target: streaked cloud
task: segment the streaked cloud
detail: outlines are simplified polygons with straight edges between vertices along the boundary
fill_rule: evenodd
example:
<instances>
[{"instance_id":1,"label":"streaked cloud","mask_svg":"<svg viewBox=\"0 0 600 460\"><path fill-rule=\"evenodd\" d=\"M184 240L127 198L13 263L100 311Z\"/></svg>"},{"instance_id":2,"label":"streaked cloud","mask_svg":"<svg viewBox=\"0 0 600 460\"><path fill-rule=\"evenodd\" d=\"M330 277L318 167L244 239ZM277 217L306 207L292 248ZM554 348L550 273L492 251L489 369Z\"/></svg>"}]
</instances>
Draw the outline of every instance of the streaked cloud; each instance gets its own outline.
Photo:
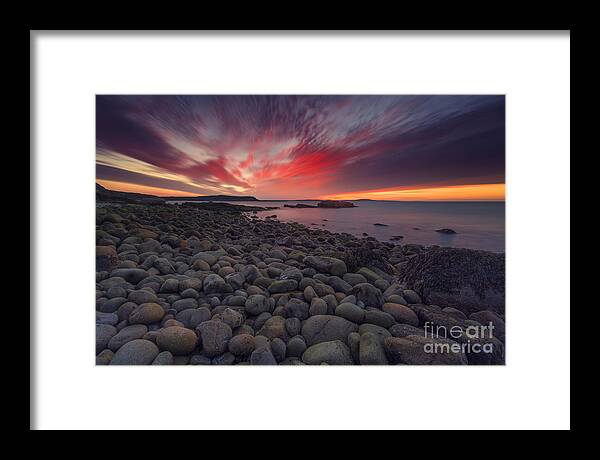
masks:
<instances>
[{"instance_id":1,"label":"streaked cloud","mask_svg":"<svg viewBox=\"0 0 600 460\"><path fill-rule=\"evenodd\" d=\"M310 198L347 195L352 192L374 190L429 190L450 186L504 184L505 115L503 96L97 96L97 175L101 180L194 194L252 194L260 198Z\"/></svg>"}]
</instances>

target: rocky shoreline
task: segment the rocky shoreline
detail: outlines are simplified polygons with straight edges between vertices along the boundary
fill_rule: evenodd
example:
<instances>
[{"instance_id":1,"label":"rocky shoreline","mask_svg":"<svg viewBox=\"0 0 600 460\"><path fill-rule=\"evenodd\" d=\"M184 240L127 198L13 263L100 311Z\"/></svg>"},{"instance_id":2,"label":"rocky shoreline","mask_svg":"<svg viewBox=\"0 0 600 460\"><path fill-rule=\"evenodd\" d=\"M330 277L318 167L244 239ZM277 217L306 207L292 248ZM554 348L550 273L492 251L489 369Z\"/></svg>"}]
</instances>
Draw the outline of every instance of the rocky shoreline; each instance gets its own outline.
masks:
<instances>
[{"instance_id":1,"label":"rocky shoreline","mask_svg":"<svg viewBox=\"0 0 600 460\"><path fill-rule=\"evenodd\" d=\"M210 205L189 205L106 203L96 206L96 363L115 365L293 365L480 364L493 365L504 364L504 255L478 251L381 242L371 237L360 238L307 227L297 223L283 223L272 217L260 219L251 210ZM487 328L488 334L473 334Z\"/></svg>"}]
</instances>

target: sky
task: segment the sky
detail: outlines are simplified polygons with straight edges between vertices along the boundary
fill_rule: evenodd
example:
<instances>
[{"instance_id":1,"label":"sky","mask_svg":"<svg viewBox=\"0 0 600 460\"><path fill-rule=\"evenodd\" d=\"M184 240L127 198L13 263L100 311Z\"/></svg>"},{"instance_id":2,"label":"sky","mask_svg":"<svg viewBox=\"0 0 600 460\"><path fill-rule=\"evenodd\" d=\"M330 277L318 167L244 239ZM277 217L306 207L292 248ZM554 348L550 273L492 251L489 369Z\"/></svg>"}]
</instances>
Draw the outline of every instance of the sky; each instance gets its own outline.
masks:
<instances>
[{"instance_id":1,"label":"sky","mask_svg":"<svg viewBox=\"0 0 600 460\"><path fill-rule=\"evenodd\" d=\"M230 195L250 195L262 199L367 199L390 200L505 200L505 96L208 96L127 96L97 95L96 100L96 160L97 182L110 189L163 196Z\"/></svg>"}]
</instances>

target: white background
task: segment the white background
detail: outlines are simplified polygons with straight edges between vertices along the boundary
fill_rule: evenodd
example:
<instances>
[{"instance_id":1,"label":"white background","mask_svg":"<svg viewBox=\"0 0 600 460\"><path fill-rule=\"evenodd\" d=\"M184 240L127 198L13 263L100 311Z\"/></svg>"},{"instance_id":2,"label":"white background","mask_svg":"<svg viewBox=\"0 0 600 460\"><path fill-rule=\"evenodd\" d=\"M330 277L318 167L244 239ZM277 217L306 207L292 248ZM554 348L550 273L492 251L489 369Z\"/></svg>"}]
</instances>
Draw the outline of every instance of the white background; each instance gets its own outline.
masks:
<instances>
[{"instance_id":1,"label":"white background","mask_svg":"<svg viewBox=\"0 0 600 460\"><path fill-rule=\"evenodd\" d=\"M434 34L416 33L292 35L163 34L66 34L32 33L32 149L34 156L34 250L36 257L32 287L34 301L33 427L43 429L228 429L253 428L376 429L527 429L570 428L570 34ZM175 367L95 367L94 305L95 93L195 94L226 93L259 94L506 94L507 140L507 366L491 368L419 367L290 367L276 368L179 366Z\"/></svg>"}]
</instances>

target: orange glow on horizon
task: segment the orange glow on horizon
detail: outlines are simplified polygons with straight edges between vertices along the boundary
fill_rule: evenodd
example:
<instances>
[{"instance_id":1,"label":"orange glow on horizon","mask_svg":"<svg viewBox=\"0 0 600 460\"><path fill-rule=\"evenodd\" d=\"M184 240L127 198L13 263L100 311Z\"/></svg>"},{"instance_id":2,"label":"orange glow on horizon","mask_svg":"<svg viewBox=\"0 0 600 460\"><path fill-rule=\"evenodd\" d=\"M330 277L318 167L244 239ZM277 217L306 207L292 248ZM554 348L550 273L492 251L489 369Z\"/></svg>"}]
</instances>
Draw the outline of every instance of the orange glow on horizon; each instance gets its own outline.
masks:
<instances>
[{"instance_id":1,"label":"orange glow on horizon","mask_svg":"<svg viewBox=\"0 0 600 460\"><path fill-rule=\"evenodd\" d=\"M131 183L105 180L97 180L98 183L108 189L114 191L138 193L149 195L162 196L178 196L185 197L201 195L188 192L177 190L148 186Z\"/></svg>"},{"instance_id":2,"label":"orange glow on horizon","mask_svg":"<svg viewBox=\"0 0 600 460\"><path fill-rule=\"evenodd\" d=\"M449 186L425 188L393 188L374 190L370 190L321 196L320 199L349 200L369 199L376 200L413 201L505 201L505 184L481 184Z\"/></svg>"}]
</instances>

